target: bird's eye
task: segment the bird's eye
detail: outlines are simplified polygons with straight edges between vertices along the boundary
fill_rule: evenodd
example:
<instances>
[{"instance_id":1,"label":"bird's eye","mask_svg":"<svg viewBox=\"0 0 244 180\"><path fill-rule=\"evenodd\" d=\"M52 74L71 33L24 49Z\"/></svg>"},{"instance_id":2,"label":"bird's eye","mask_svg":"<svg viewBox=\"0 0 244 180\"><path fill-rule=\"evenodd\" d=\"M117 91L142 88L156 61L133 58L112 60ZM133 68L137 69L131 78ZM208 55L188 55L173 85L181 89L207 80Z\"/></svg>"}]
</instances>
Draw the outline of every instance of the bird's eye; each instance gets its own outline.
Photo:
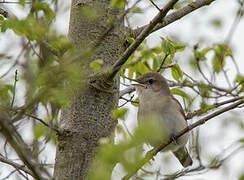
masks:
<instances>
[{"instance_id":1,"label":"bird's eye","mask_svg":"<svg viewBox=\"0 0 244 180\"><path fill-rule=\"evenodd\" d=\"M148 82L149 84L153 84L153 79L149 79Z\"/></svg>"}]
</instances>

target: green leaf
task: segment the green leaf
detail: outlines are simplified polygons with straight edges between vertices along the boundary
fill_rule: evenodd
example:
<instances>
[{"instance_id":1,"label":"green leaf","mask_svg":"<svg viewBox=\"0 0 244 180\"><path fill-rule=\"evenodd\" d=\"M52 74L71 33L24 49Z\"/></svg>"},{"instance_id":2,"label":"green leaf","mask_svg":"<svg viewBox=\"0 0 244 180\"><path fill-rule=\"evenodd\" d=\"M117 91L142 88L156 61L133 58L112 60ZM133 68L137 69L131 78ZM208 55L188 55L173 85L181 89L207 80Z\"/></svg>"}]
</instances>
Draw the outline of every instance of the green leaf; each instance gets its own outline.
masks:
<instances>
[{"instance_id":1,"label":"green leaf","mask_svg":"<svg viewBox=\"0 0 244 180\"><path fill-rule=\"evenodd\" d=\"M217 73L221 72L225 64L225 63L224 59L220 59L215 53L213 60L212 61L212 65L215 72Z\"/></svg>"},{"instance_id":2,"label":"green leaf","mask_svg":"<svg viewBox=\"0 0 244 180\"><path fill-rule=\"evenodd\" d=\"M161 44L162 48L165 53L165 54L169 54L171 57L172 59L174 56L176 51L174 45L170 42L172 41L166 40L163 38L161 38L162 42Z\"/></svg>"},{"instance_id":3,"label":"green leaf","mask_svg":"<svg viewBox=\"0 0 244 180\"><path fill-rule=\"evenodd\" d=\"M40 123L36 125L34 129L34 135L35 139L39 139L41 137L45 136L48 131L49 131L48 127L44 126L44 125Z\"/></svg>"},{"instance_id":4,"label":"green leaf","mask_svg":"<svg viewBox=\"0 0 244 180\"><path fill-rule=\"evenodd\" d=\"M9 18L1 23L1 31L3 32L7 30L7 29L11 29L18 35L24 35L32 41L33 40L40 40L44 38L47 32L46 28L42 25L44 24L42 23L37 20L32 16L28 16L27 18L23 20L19 20L15 18Z\"/></svg>"},{"instance_id":5,"label":"green leaf","mask_svg":"<svg viewBox=\"0 0 244 180\"><path fill-rule=\"evenodd\" d=\"M189 105L190 104L192 103L192 100L190 96L183 91L177 88L173 88L172 90L171 88L171 93L177 95L178 95L186 99Z\"/></svg>"},{"instance_id":6,"label":"green leaf","mask_svg":"<svg viewBox=\"0 0 244 180\"><path fill-rule=\"evenodd\" d=\"M154 57L153 52L151 49L146 49L141 52L143 58L147 60L150 58Z\"/></svg>"},{"instance_id":7,"label":"green leaf","mask_svg":"<svg viewBox=\"0 0 244 180\"><path fill-rule=\"evenodd\" d=\"M24 7L25 5L25 0L19 0L19 4Z\"/></svg>"},{"instance_id":8,"label":"green leaf","mask_svg":"<svg viewBox=\"0 0 244 180\"><path fill-rule=\"evenodd\" d=\"M98 59L100 60L96 60L92 61L89 65L91 69L92 68L94 71L98 71L100 68L101 70L101 68L103 64L103 60L102 60Z\"/></svg>"},{"instance_id":9,"label":"green leaf","mask_svg":"<svg viewBox=\"0 0 244 180\"><path fill-rule=\"evenodd\" d=\"M51 41L50 40L50 44L53 48L58 50L60 55L62 55L68 50L74 47L73 46L73 45L71 41L65 36L60 36L55 39Z\"/></svg>"},{"instance_id":10,"label":"green leaf","mask_svg":"<svg viewBox=\"0 0 244 180\"><path fill-rule=\"evenodd\" d=\"M244 76L240 75L237 75L236 80L237 83L244 83Z\"/></svg>"},{"instance_id":11,"label":"green leaf","mask_svg":"<svg viewBox=\"0 0 244 180\"><path fill-rule=\"evenodd\" d=\"M202 61L206 60L206 54L212 50L214 49L212 48L204 48L204 49L200 51L196 49L195 51L194 49L194 55L196 59Z\"/></svg>"},{"instance_id":12,"label":"green leaf","mask_svg":"<svg viewBox=\"0 0 244 180\"><path fill-rule=\"evenodd\" d=\"M244 138L243 138L238 141L244 144Z\"/></svg>"},{"instance_id":13,"label":"green leaf","mask_svg":"<svg viewBox=\"0 0 244 180\"><path fill-rule=\"evenodd\" d=\"M0 105L7 106L9 106L11 104L12 96L14 89L12 85L6 84L0 84Z\"/></svg>"},{"instance_id":14,"label":"green leaf","mask_svg":"<svg viewBox=\"0 0 244 180\"><path fill-rule=\"evenodd\" d=\"M244 76L241 75L237 75L236 80L236 82L240 84L241 86L242 87L238 90L238 94L244 92Z\"/></svg>"},{"instance_id":15,"label":"green leaf","mask_svg":"<svg viewBox=\"0 0 244 180\"><path fill-rule=\"evenodd\" d=\"M218 73L222 71L225 65L225 61L226 57L231 55L231 50L227 45L223 44L216 44L213 49L215 53L215 54L212 60L212 65L215 72Z\"/></svg>"},{"instance_id":16,"label":"green leaf","mask_svg":"<svg viewBox=\"0 0 244 180\"><path fill-rule=\"evenodd\" d=\"M125 120L125 116L128 110L125 108L121 108L119 109L115 109L111 111L112 116L117 119L120 118L118 119Z\"/></svg>"},{"instance_id":17,"label":"green leaf","mask_svg":"<svg viewBox=\"0 0 244 180\"><path fill-rule=\"evenodd\" d=\"M156 72L158 68L159 64L158 63L158 59L157 58L153 58L153 72Z\"/></svg>"},{"instance_id":18,"label":"green leaf","mask_svg":"<svg viewBox=\"0 0 244 180\"><path fill-rule=\"evenodd\" d=\"M133 38L128 38L127 40L130 45L132 43L136 40Z\"/></svg>"},{"instance_id":19,"label":"green leaf","mask_svg":"<svg viewBox=\"0 0 244 180\"><path fill-rule=\"evenodd\" d=\"M185 49L185 45L181 44L176 44L174 45L176 52L184 51Z\"/></svg>"},{"instance_id":20,"label":"green leaf","mask_svg":"<svg viewBox=\"0 0 244 180\"><path fill-rule=\"evenodd\" d=\"M141 62L137 63L134 67L137 73L138 71L140 74L144 74L148 72L150 72L150 70L146 64Z\"/></svg>"},{"instance_id":21,"label":"green leaf","mask_svg":"<svg viewBox=\"0 0 244 180\"><path fill-rule=\"evenodd\" d=\"M207 85L203 83L200 83L196 86L198 86L199 91L202 96L209 96L211 91L211 90Z\"/></svg>"},{"instance_id":22,"label":"green leaf","mask_svg":"<svg viewBox=\"0 0 244 180\"><path fill-rule=\"evenodd\" d=\"M160 47L155 47L151 49L154 53L158 54L162 53L162 48Z\"/></svg>"},{"instance_id":23,"label":"green leaf","mask_svg":"<svg viewBox=\"0 0 244 180\"><path fill-rule=\"evenodd\" d=\"M43 3L41 3L37 2L39 3L34 3L32 6L34 10L34 11L38 11L42 10L44 13L47 19L48 23L50 23L52 19L53 20L55 17L55 13L50 8L48 4L41 2Z\"/></svg>"},{"instance_id":24,"label":"green leaf","mask_svg":"<svg viewBox=\"0 0 244 180\"><path fill-rule=\"evenodd\" d=\"M244 174L240 176L239 179L240 180L244 180Z\"/></svg>"},{"instance_id":25,"label":"green leaf","mask_svg":"<svg viewBox=\"0 0 244 180\"><path fill-rule=\"evenodd\" d=\"M143 10L141 8L137 7L133 8L132 8L131 12L134 13L143 13Z\"/></svg>"},{"instance_id":26,"label":"green leaf","mask_svg":"<svg viewBox=\"0 0 244 180\"><path fill-rule=\"evenodd\" d=\"M0 16L0 24L4 21L4 17L2 16ZM0 11L1 13L1 8ZM1 14L0 13L0 15L1 15Z\"/></svg>"},{"instance_id":27,"label":"green leaf","mask_svg":"<svg viewBox=\"0 0 244 180\"><path fill-rule=\"evenodd\" d=\"M128 68L129 72L128 71L128 76L129 78L133 78L133 76L135 72L135 68L133 67Z\"/></svg>"},{"instance_id":28,"label":"green leaf","mask_svg":"<svg viewBox=\"0 0 244 180\"><path fill-rule=\"evenodd\" d=\"M211 20L210 23L212 25L216 28L221 28L223 24L221 19L219 18L215 18Z\"/></svg>"},{"instance_id":29,"label":"green leaf","mask_svg":"<svg viewBox=\"0 0 244 180\"><path fill-rule=\"evenodd\" d=\"M126 2L125 0L112 0L110 4L111 7L123 8L125 6Z\"/></svg>"},{"instance_id":30,"label":"green leaf","mask_svg":"<svg viewBox=\"0 0 244 180\"><path fill-rule=\"evenodd\" d=\"M177 81L183 77L183 73L180 68L178 64L174 65L171 69L171 73L173 78Z\"/></svg>"},{"instance_id":31,"label":"green leaf","mask_svg":"<svg viewBox=\"0 0 244 180\"><path fill-rule=\"evenodd\" d=\"M140 106L139 105L139 103L131 102L132 105L136 107ZM133 101L135 101L139 102L139 98L138 97Z\"/></svg>"},{"instance_id":32,"label":"green leaf","mask_svg":"<svg viewBox=\"0 0 244 180\"><path fill-rule=\"evenodd\" d=\"M200 106L201 108L201 110L203 113L207 112L207 111L212 109L216 107L213 105L206 104L205 102L201 102Z\"/></svg>"}]
</instances>

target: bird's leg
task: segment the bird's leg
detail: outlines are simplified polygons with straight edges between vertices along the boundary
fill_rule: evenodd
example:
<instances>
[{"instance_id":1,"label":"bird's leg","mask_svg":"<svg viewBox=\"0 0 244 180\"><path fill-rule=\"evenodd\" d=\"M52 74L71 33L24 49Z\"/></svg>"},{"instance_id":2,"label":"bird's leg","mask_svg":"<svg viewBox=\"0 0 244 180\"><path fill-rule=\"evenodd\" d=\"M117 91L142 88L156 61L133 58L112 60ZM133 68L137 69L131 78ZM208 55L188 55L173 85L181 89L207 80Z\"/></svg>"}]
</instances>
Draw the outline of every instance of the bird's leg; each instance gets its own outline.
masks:
<instances>
[{"instance_id":1,"label":"bird's leg","mask_svg":"<svg viewBox=\"0 0 244 180\"><path fill-rule=\"evenodd\" d=\"M177 145L177 140L176 142L175 135L173 133L170 137L170 139L171 139L173 144Z\"/></svg>"}]
</instances>

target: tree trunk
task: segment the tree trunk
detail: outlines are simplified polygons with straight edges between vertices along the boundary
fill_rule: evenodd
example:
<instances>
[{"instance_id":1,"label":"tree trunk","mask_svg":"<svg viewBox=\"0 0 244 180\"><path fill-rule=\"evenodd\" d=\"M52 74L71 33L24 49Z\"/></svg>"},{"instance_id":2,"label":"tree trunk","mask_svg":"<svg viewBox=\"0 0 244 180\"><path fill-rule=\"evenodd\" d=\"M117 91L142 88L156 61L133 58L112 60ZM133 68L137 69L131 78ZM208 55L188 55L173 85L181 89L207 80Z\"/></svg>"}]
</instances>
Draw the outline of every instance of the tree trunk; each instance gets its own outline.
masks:
<instances>
[{"instance_id":1,"label":"tree trunk","mask_svg":"<svg viewBox=\"0 0 244 180\"><path fill-rule=\"evenodd\" d=\"M69 180L84 179L87 174L89 166L93 159L99 144L98 142L101 137L107 137L112 133L117 122L117 120L113 119L110 114L111 110L117 107L118 102L119 76L112 82L116 90L117 91L106 92L90 86L87 81L81 80L82 87L82 91L76 92L69 107L62 111L61 123L62 122L61 132L58 136L58 141L55 166L54 171L54 180ZM72 0L69 32L69 36L79 50L81 51L85 49L90 45L94 44L102 36L109 26L109 19L120 17L121 11L117 9L112 9L109 5L110 1L106 0ZM111 65L115 62L124 50L123 44L123 40L121 36L121 30L123 27L123 22L117 22L121 25L116 25L111 32L105 36L100 45L94 50L93 54L90 58L80 59L78 60L82 62L81 71L88 70L84 73L90 76L89 64L91 61L99 59L104 62L103 68L109 67ZM87 11L94 13L90 14L98 17L93 19L86 14Z\"/></svg>"}]
</instances>

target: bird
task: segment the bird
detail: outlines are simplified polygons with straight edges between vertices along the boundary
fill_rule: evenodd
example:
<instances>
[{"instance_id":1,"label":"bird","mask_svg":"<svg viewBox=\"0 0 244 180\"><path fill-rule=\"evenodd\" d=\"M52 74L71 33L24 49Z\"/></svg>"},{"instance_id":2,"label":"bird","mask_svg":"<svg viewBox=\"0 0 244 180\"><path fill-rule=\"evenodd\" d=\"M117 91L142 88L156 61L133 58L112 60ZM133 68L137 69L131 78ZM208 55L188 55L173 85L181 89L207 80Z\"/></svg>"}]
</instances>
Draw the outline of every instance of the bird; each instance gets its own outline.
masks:
<instances>
[{"instance_id":1,"label":"bird","mask_svg":"<svg viewBox=\"0 0 244 180\"><path fill-rule=\"evenodd\" d=\"M157 72L148 72L148 73L141 75L141 77L137 79L132 79L137 83L132 85L134 85L139 98L139 105L137 117L139 126L145 124L149 122L154 123L158 128L161 133L154 135L158 135L157 140L147 139L148 143L153 147L159 146L161 144L167 141L182 130L187 127L187 120L186 122L184 111L181 105L172 95L167 82L165 78L161 74ZM187 167L192 165L193 161L186 148L186 144L189 138L189 134L185 132L185 134L167 146L161 151L172 151L175 156L179 161L183 167Z\"/></svg>"}]
</instances>

